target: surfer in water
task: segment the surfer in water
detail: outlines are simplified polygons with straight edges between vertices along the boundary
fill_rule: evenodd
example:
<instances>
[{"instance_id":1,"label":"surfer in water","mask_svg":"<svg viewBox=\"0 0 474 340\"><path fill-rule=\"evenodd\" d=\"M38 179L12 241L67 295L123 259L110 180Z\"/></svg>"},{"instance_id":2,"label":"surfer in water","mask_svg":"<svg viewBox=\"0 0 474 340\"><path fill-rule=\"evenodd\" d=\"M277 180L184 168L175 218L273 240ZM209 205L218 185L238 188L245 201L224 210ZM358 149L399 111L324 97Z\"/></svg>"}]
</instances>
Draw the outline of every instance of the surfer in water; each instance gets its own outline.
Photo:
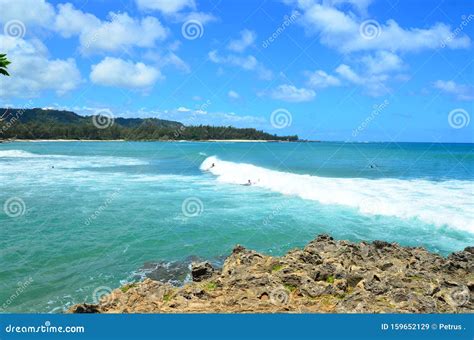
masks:
<instances>
[{"instance_id":1,"label":"surfer in water","mask_svg":"<svg viewBox=\"0 0 474 340\"><path fill-rule=\"evenodd\" d=\"M250 178L247 183L241 185L246 186L251 186L252 184Z\"/></svg>"},{"instance_id":2,"label":"surfer in water","mask_svg":"<svg viewBox=\"0 0 474 340\"><path fill-rule=\"evenodd\" d=\"M215 163L211 163L213 164L207 169L207 171L211 171L209 170L215 167Z\"/></svg>"}]
</instances>

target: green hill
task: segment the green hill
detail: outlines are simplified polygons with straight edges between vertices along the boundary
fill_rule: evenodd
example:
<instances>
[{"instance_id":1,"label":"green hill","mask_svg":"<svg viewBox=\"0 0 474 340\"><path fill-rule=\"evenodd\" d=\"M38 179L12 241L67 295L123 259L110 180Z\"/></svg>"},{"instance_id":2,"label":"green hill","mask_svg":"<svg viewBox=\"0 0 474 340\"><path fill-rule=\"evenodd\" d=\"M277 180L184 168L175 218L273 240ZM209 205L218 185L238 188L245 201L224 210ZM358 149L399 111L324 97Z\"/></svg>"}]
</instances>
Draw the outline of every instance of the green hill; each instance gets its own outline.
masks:
<instances>
[{"instance_id":1,"label":"green hill","mask_svg":"<svg viewBox=\"0 0 474 340\"><path fill-rule=\"evenodd\" d=\"M108 118L106 113L102 116L82 116L70 111L54 110L37 108L29 109L0 108L0 139L66 139L105 140L117 139L134 140L202 140L214 139L218 140L235 139L258 140L285 140L294 141L298 140L298 136L277 136L251 128L240 128L216 126L186 126L179 122L154 118L124 118L118 117Z\"/></svg>"}]
</instances>

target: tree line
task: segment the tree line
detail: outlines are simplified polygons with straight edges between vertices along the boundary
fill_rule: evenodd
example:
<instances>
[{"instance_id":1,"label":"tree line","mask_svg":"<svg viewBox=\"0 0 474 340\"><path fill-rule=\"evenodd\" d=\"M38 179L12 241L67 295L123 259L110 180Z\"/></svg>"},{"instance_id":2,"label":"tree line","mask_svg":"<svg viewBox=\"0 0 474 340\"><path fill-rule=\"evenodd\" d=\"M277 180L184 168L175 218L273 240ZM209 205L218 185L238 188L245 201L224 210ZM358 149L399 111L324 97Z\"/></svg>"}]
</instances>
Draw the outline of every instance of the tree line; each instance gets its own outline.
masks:
<instances>
[{"instance_id":1,"label":"tree line","mask_svg":"<svg viewBox=\"0 0 474 340\"><path fill-rule=\"evenodd\" d=\"M237 128L229 126L212 126L206 125L186 126L178 122L156 119L135 119L118 118L107 121L107 117L90 116L84 117L68 111L33 109L24 110L18 109L0 109L0 139L73 139L96 140L109 140L118 139L142 141L147 140L227 140L231 139L260 140L297 141L299 136L279 136L251 128ZM100 122L104 122L101 118L105 119L105 123L102 127Z\"/></svg>"}]
</instances>

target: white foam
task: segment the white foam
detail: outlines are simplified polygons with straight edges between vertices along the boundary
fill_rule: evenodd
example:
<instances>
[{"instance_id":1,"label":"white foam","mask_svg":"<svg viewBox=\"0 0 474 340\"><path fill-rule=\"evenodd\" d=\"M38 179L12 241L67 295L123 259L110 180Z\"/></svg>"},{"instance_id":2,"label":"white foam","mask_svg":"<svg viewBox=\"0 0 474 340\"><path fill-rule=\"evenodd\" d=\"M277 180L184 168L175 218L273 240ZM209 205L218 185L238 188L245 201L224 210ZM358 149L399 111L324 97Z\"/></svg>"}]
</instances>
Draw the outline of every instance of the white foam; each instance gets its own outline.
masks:
<instances>
[{"instance_id":1,"label":"white foam","mask_svg":"<svg viewBox=\"0 0 474 340\"><path fill-rule=\"evenodd\" d=\"M23 150L0 150L0 157L3 158L25 158L36 157L40 157L42 156L38 154L34 154Z\"/></svg>"},{"instance_id":2,"label":"white foam","mask_svg":"<svg viewBox=\"0 0 474 340\"><path fill-rule=\"evenodd\" d=\"M214 156L210 156L201 165L202 170L208 171L217 176L217 181L236 184L246 184L250 179L253 185L286 195L293 195L304 199L317 201L323 204L336 204L355 208L364 214L391 216L406 219L417 218L424 222L438 226L446 225L454 228L474 233L474 203L473 199L474 185L472 181L451 180L440 182L421 180L383 179L348 178L331 178L297 174L272 170L248 164L223 161Z\"/></svg>"},{"instance_id":3,"label":"white foam","mask_svg":"<svg viewBox=\"0 0 474 340\"><path fill-rule=\"evenodd\" d=\"M27 162L30 164L49 164L65 168L83 167L87 166L92 167L103 167L119 165L138 165L147 164L147 162L139 159L127 157L101 156L77 156L65 155L43 154L36 154L21 150L0 150L0 160L7 160L10 158L19 158L13 162Z\"/></svg>"}]
</instances>

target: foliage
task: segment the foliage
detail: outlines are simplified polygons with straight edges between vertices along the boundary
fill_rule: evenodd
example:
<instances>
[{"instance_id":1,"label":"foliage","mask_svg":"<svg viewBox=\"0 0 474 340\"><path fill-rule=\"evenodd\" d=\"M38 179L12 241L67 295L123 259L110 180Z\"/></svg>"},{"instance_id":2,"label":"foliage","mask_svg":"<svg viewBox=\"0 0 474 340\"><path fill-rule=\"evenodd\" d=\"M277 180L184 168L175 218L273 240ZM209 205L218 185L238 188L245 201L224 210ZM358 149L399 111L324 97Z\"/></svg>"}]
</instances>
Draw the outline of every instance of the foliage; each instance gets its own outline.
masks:
<instances>
[{"instance_id":1,"label":"foliage","mask_svg":"<svg viewBox=\"0 0 474 340\"><path fill-rule=\"evenodd\" d=\"M272 267L272 272L276 272L281 270L284 266L280 264L277 264Z\"/></svg>"},{"instance_id":2,"label":"foliage","mask_svg":"<svg viewBox=\"0 0 474 340\"><path fill-rule=\"evenodd\" d=\"M9 76L9 74L7 70L8 65L12 63L6 58L6 54L0 54L0 74L7 76Z\"/></svg>"},{"instance_id":3,"label":"foliage","mask_svg":"<svg viewBox=\"0 0 474 340\"><path fill-rule=\"evenodd\" d=\"M216 289L217 288L217 284L214 282L209 282L205 284L204 289L209 290L207 291L212 291Z\"/></svg>"},{"instance_id":4,"label":"foliage","mask_svg":"<svg viewBox=\"0 0 474 340\"><path fill-rule=\"evenodd\" d=\"M109 127L101 129L94 125L93 116L80 116L70 111L46 110L38 109L0 109L0 117L4 117L0 122L0 139L73 139L96 140L111 140L115 139L134 140L225 140L234 139L257 140L285 140L294 141L298 140L298 136L278 136L270 134L251 128L240 128L202 125L196 126L185 126L178 122L153 118L146 119L130 118L115 118Z\"/></svg>"}]
</instances>

